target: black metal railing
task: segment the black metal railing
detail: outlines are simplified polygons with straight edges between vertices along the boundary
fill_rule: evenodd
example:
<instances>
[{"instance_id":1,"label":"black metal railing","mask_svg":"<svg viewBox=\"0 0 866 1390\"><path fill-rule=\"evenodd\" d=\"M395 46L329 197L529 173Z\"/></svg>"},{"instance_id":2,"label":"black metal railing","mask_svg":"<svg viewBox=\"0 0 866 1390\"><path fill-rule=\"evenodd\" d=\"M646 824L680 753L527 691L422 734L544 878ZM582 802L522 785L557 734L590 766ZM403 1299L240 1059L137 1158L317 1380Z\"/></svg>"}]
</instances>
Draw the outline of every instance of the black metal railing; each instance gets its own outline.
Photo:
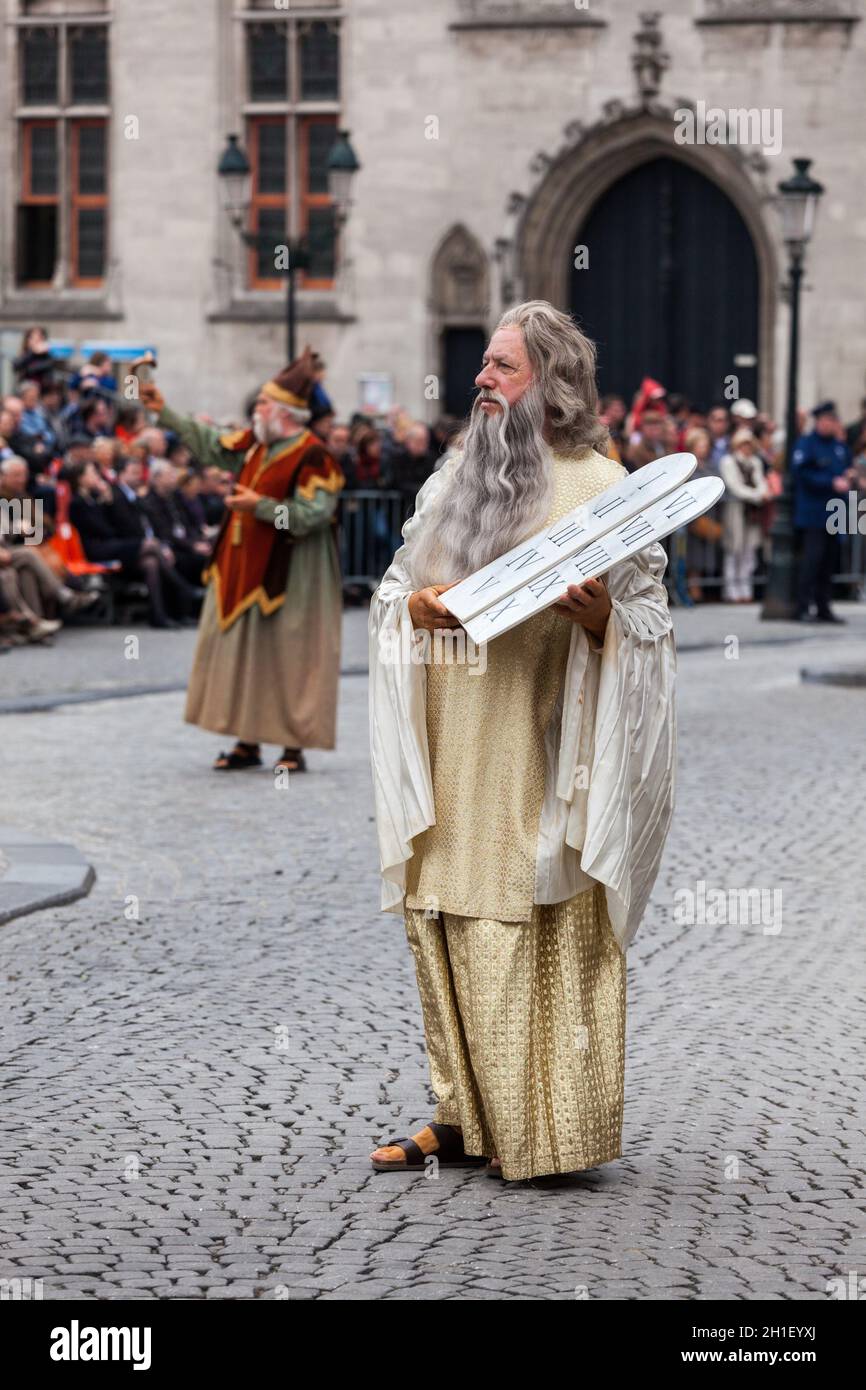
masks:
<instances>
[{"instance_id":1,"label":"black metal railing","mask_svg":"<svg viewBox=\"0 0 866 1390\"><path fill-rule=\"evenodd\" d=\"M374 591L402 542L401 529L406 518L413 510L414 499L405 493L375 489L343 492L340 502L340 551L344 586ZM723 550L720 542L704 540L697 547L685 529L670 535L663 543L670 558L665 580L673 601L686 602L689 584L700 589L702 596L715 599L721 596L723 580ZM856 534L840 536L840 564L833 583L850 586L851 596L862 597L866 589L866 536ZM760 596L767 571L767 548L765 543L759 556L754 578L756 596Z\"/></svg>"}]
</instances>

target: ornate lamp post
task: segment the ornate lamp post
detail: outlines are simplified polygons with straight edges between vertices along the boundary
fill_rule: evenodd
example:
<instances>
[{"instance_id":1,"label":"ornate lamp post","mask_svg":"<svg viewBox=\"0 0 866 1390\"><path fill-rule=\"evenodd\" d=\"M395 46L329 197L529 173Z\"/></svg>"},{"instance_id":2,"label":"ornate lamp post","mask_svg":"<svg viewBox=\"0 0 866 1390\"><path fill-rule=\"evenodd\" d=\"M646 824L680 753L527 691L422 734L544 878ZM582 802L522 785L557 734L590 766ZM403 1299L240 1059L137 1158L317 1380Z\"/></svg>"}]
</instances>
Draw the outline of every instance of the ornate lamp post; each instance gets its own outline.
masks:
<instances>
[{"instance_id":1,"label":"ornate lamp post","mask_svg":"<svg viewBox=\"0 0 866 1390\"><path fill-rule=\"evenodd\" d=\"M230 134L217 168L225 208L233 225L247 247L273 250L275 244L272 235L246 229L250 200L251 166L236 134ZM341 131L329 155L328 166L329 187L335 204L338 227L345 222L351 205L350 196L352 178L360 166L350 143L348 131ZM296 355L295 273L299 270L308 268L310 263L309 245L305 238L283 242L287 252L288 265L284 268L287 279L286 309L287 359L293 361Z\"/></svg>"},{"instance_id":2,"label":"ornate lamp post","mask_svg":"<svg viewBox=\"0 0 866 1390\"><path fill-rule=\"evenodd\" d=\"M796 568L792 515L793 507L791 465L797 434L796 418L798 387L799 345L799 308L806 247L811 239L818 202L824 188L808 174L811 159L794 159L795 174L778 185L782 232L789 256L788 292L790 309L790 318L784 483L771 533L772 546L770 567L761 615L762 619L791 619L796 609Z\"/></svg>"}]
</instances>

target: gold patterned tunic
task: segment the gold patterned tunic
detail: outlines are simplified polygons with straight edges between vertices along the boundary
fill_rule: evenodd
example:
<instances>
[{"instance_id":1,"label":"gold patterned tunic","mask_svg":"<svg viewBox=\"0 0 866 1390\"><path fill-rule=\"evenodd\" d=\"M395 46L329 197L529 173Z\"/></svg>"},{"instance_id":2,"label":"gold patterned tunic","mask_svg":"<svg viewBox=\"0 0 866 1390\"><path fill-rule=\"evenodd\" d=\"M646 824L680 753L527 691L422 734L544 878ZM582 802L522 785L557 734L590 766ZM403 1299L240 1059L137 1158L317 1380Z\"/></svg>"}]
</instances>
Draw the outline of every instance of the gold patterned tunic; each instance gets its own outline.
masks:
<instances>
[{"instance_id":1,"label":"gold patterned tunic","mask_svg":"<svg viewBox=\"0 0 866 1390\"><path fill-rule=\"evenodd\" d=\"M405 907L504 921L526 921L532 916L539 820L543 800L546 760L544 739L566 669L572 624L549 608L486 645L486 669L467 663L430 663L427 672L426 717L436 822L413 840L413 854L407 864ZM592 450L576 456L554 454L555 490L547 525L620 479L623 467Z\"/></svg>"}]
</instances>

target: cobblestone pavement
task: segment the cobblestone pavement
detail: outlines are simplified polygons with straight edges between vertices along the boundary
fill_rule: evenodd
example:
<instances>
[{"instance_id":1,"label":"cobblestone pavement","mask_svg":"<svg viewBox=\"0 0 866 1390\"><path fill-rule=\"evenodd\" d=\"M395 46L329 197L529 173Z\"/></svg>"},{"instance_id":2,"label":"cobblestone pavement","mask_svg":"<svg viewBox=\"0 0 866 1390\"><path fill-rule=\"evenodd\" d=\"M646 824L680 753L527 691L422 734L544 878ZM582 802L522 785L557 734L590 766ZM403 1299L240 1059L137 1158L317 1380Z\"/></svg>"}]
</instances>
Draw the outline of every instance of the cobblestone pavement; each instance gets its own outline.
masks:
<instances>
[{"instance_id":1,"label":"cobblestone pavement","mask_svg":"<svg viewBox=\"0 0 866 1390\"><path fill-rule=\"evenodd\" d=\"M863 953L864 691L800 683L800 665L863 658L866 610L847 607L849 627L772 645L747 645L757 632L754 610L714 609L699 616L708 647L680 654L680 768L677 817L649 913L630 952L624 1158L574 1177L504 1185L477 1173L373 1174L366 1155L388 1135L409 1133L432 1114L418 1001L401 918L380 914L368 771L365 677L343 679L338 752L309 754L311 771L279 789L267 769L219 779L208 766L221 741L182 724L179 693L110 700L0 718L5 821L79 844L99 871L91 897L0 928L3 1034L0 1278L42 1278L44 1298L602 1299L825 1299L828 1279L866 1271L864 1204ZM683 924L677 912L702 881L710 890L764 889L768 916L751 924Z\"/></svg>"}]
</instances>

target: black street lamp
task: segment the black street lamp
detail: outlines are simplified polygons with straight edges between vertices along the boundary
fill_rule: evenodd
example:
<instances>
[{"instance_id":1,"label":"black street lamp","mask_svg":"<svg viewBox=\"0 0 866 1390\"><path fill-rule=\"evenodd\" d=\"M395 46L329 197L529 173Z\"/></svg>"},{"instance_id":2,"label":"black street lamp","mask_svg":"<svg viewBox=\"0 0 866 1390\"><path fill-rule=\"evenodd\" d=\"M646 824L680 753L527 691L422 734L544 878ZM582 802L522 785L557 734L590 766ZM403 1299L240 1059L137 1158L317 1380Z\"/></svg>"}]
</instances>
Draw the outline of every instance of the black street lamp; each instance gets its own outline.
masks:
<instances>
[{"instance_id":1,"label":"black street lamp","mask_svg":"<svg viewBox=\"0 0 866 1390\"><path fill-rule=\"evenodd\" d=\"M824 188L808 174L811 159L794 159L795 174L778 184L782 232L789 256L788 294L790 309L790 325L787 394L785 464L782 493L778 500L775 518L771 533L771 556L761 615L762 619L792 619L797 609L797 571L793 525L793 486L791 463L796 442L799 351L799 309L806 247L811 239L818 202Z\"/></svg>"},{"instance_id":2,"label":"black street lamp","mask_svg":"<svg viewBox=\"0 0 866 1390\"><path fill-rule=\"evenodd\" d=\"M246 246L259 250L273 250L275 246L273 234L249 230L246 225L250 201L251 166L236 134L230 134L218 164L218 172L224 205L231 221ZM330 153L328 163L329 189L334 200L338 226L345 222L350 205L350 188L353 175L360 167L349 140L348 132L341 131ZM309 246L306 237L281 243L286 247L288 264L284 267L287 279L286 310L287 354L288 362L296 359L296 342L295 274L299 270L310 268Z\"/></svg>"}]
</instances>

